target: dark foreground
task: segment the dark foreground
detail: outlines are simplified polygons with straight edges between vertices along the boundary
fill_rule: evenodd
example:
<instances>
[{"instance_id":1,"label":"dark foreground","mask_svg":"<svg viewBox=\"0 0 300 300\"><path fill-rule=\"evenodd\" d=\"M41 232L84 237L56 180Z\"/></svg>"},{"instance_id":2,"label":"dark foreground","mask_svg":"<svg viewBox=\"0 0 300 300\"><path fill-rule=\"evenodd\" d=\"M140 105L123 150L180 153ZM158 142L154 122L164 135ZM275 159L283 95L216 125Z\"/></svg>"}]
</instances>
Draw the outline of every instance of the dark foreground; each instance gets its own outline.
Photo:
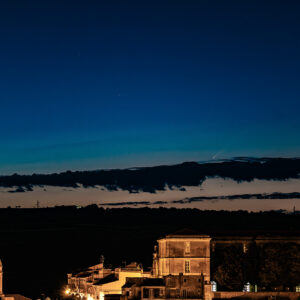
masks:
<instances>
[{"instance_id":1,"label":"dark foreground","mask_svg":"<svg viewBox=\"0 0 300 300\"><path fill-rule=\"evenodd\" d=\"M260 235L279 236L293 236L300 237L300 216L296 214L287 215L279 212L248 213L243 211L235 212L200 211L195 209L114 209L108 210L100 209L94 206L84 208L68 207L62 207L42 209L0 209L0 254L4 267L4 293L20 293L32 298L38 298L43 294L53 297L58 297L66 281L66 274L76 269L98 263L100 255L104 255L106 264L115 267L125 262L137 261L142 263L144 268L151 267L153 247L157 238L186 227L194 229L214 237L227 236L255 236ZM218 280L223 289L239 289L245 280L257 283L262 287L271 289L275 286L284 288L295 285L300 279L300 251L299 244L289 243L275 245L271 243L257 249L252 247L247 254L243 254L241 247L235 244L216 249L212 256L212 278ZM230 277L226 273L229 269Z\"/></svg>"}]
</instances>

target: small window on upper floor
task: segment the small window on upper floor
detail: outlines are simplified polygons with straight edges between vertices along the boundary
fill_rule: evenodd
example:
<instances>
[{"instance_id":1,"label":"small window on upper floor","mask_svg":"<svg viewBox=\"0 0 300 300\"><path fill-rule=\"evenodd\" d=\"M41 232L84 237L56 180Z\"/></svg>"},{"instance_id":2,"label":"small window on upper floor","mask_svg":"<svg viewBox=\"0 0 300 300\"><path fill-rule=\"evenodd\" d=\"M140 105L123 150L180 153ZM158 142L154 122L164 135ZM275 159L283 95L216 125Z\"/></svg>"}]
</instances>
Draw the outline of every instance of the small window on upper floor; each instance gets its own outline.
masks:
<instances>
[{"instance_id":1,"label":"small window on upper floor","mask_svg":"<svg viewBox=\"0 0 300 300\"><path fill-rule=\"evenodd\" d=\"M186 260L185 263L185 273L190 273L190 261Z\"/></svg>"},{"instance_id":2,"label":"small window on upper floor","mask_svg":"<svg viewBox=\"0 0 300 300\"><path fill-rule=\"evenodd\" d=\"M185 242L185 254L190 254L190 242Z\"/></svg>"}]
</instances>

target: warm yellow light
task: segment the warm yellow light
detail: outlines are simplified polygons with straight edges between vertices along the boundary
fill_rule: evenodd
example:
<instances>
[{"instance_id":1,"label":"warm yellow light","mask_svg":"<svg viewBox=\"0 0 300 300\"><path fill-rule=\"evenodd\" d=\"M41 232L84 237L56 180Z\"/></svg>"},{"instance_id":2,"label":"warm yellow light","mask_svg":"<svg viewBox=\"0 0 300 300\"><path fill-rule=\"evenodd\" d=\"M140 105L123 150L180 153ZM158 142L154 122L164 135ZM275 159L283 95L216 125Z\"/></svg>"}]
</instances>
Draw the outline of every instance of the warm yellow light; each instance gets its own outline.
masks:
<instances>
[{"instance_id":1,"label":"warm yellow light","mask_svg":"<svg viewBox=\"0 0 300 300\"><path fill-rule=\"evenodd\" d=\"M66 289L65 292L66 295L69 295L70 293L70 289Z\"/></svg>"},{"instance_id":2,"label":"warm yellow light","mask_svg":"<svg viewBox=\"0 0 300 300\"><path fill-rule=\"evenodd\" d=\"M88 295L87 300L94 300L92 296Z\"/></svg>"}]
</instances>

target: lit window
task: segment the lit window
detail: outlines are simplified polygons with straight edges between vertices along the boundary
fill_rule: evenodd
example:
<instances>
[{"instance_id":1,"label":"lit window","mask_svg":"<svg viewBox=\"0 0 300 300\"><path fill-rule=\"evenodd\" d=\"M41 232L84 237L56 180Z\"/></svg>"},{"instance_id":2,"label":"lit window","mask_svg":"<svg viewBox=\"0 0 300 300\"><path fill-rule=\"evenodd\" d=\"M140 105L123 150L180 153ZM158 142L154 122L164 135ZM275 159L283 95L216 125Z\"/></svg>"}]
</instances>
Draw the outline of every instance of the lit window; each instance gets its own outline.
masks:
<instances>
[{"instance_id":1,"label":"lit window","mask_svg":"<svg viewBox=\"0 0 300 300\"><path fill-rule=\"evenodd\" d=\"M185 261L185 273L190 273L190 261Z\"/></svg>"},{"instance_id":2,"label":"lit window","mask_svg":"<svg viewBox=\"0 0 300 300\"><path fill-rule=\"evenodd\" d=\"M297 286L296 287L296 292L300 292L300 285L299 285Z\"/></svg>"}]
</instances>

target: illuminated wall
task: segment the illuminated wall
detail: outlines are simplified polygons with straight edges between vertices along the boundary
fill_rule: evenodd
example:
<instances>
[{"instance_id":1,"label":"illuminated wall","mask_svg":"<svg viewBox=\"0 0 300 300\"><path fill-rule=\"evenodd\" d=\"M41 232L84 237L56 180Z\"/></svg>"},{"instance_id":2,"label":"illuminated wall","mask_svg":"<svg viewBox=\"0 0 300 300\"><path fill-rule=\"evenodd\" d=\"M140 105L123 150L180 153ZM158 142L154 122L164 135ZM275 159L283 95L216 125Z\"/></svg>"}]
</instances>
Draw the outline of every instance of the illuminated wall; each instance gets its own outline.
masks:
<instances>
[{"instance_id":1,"label":"illuminated wall","mask_svg":"<svg viewBox=\"0 0 300 300\"><path fill-rule=\"evenodd\" d=\"M176 234L174 235L169 235L164 238L158 240L158 249L154 252L153 270L153 275L159 277L165 276L170 274L173 275L178 275L181 273L185 275L204 275L205 280L210 281L210 242L211 238L209 236L199 235L190 235L192 236Z\"/></svg>"}]
</instances>

